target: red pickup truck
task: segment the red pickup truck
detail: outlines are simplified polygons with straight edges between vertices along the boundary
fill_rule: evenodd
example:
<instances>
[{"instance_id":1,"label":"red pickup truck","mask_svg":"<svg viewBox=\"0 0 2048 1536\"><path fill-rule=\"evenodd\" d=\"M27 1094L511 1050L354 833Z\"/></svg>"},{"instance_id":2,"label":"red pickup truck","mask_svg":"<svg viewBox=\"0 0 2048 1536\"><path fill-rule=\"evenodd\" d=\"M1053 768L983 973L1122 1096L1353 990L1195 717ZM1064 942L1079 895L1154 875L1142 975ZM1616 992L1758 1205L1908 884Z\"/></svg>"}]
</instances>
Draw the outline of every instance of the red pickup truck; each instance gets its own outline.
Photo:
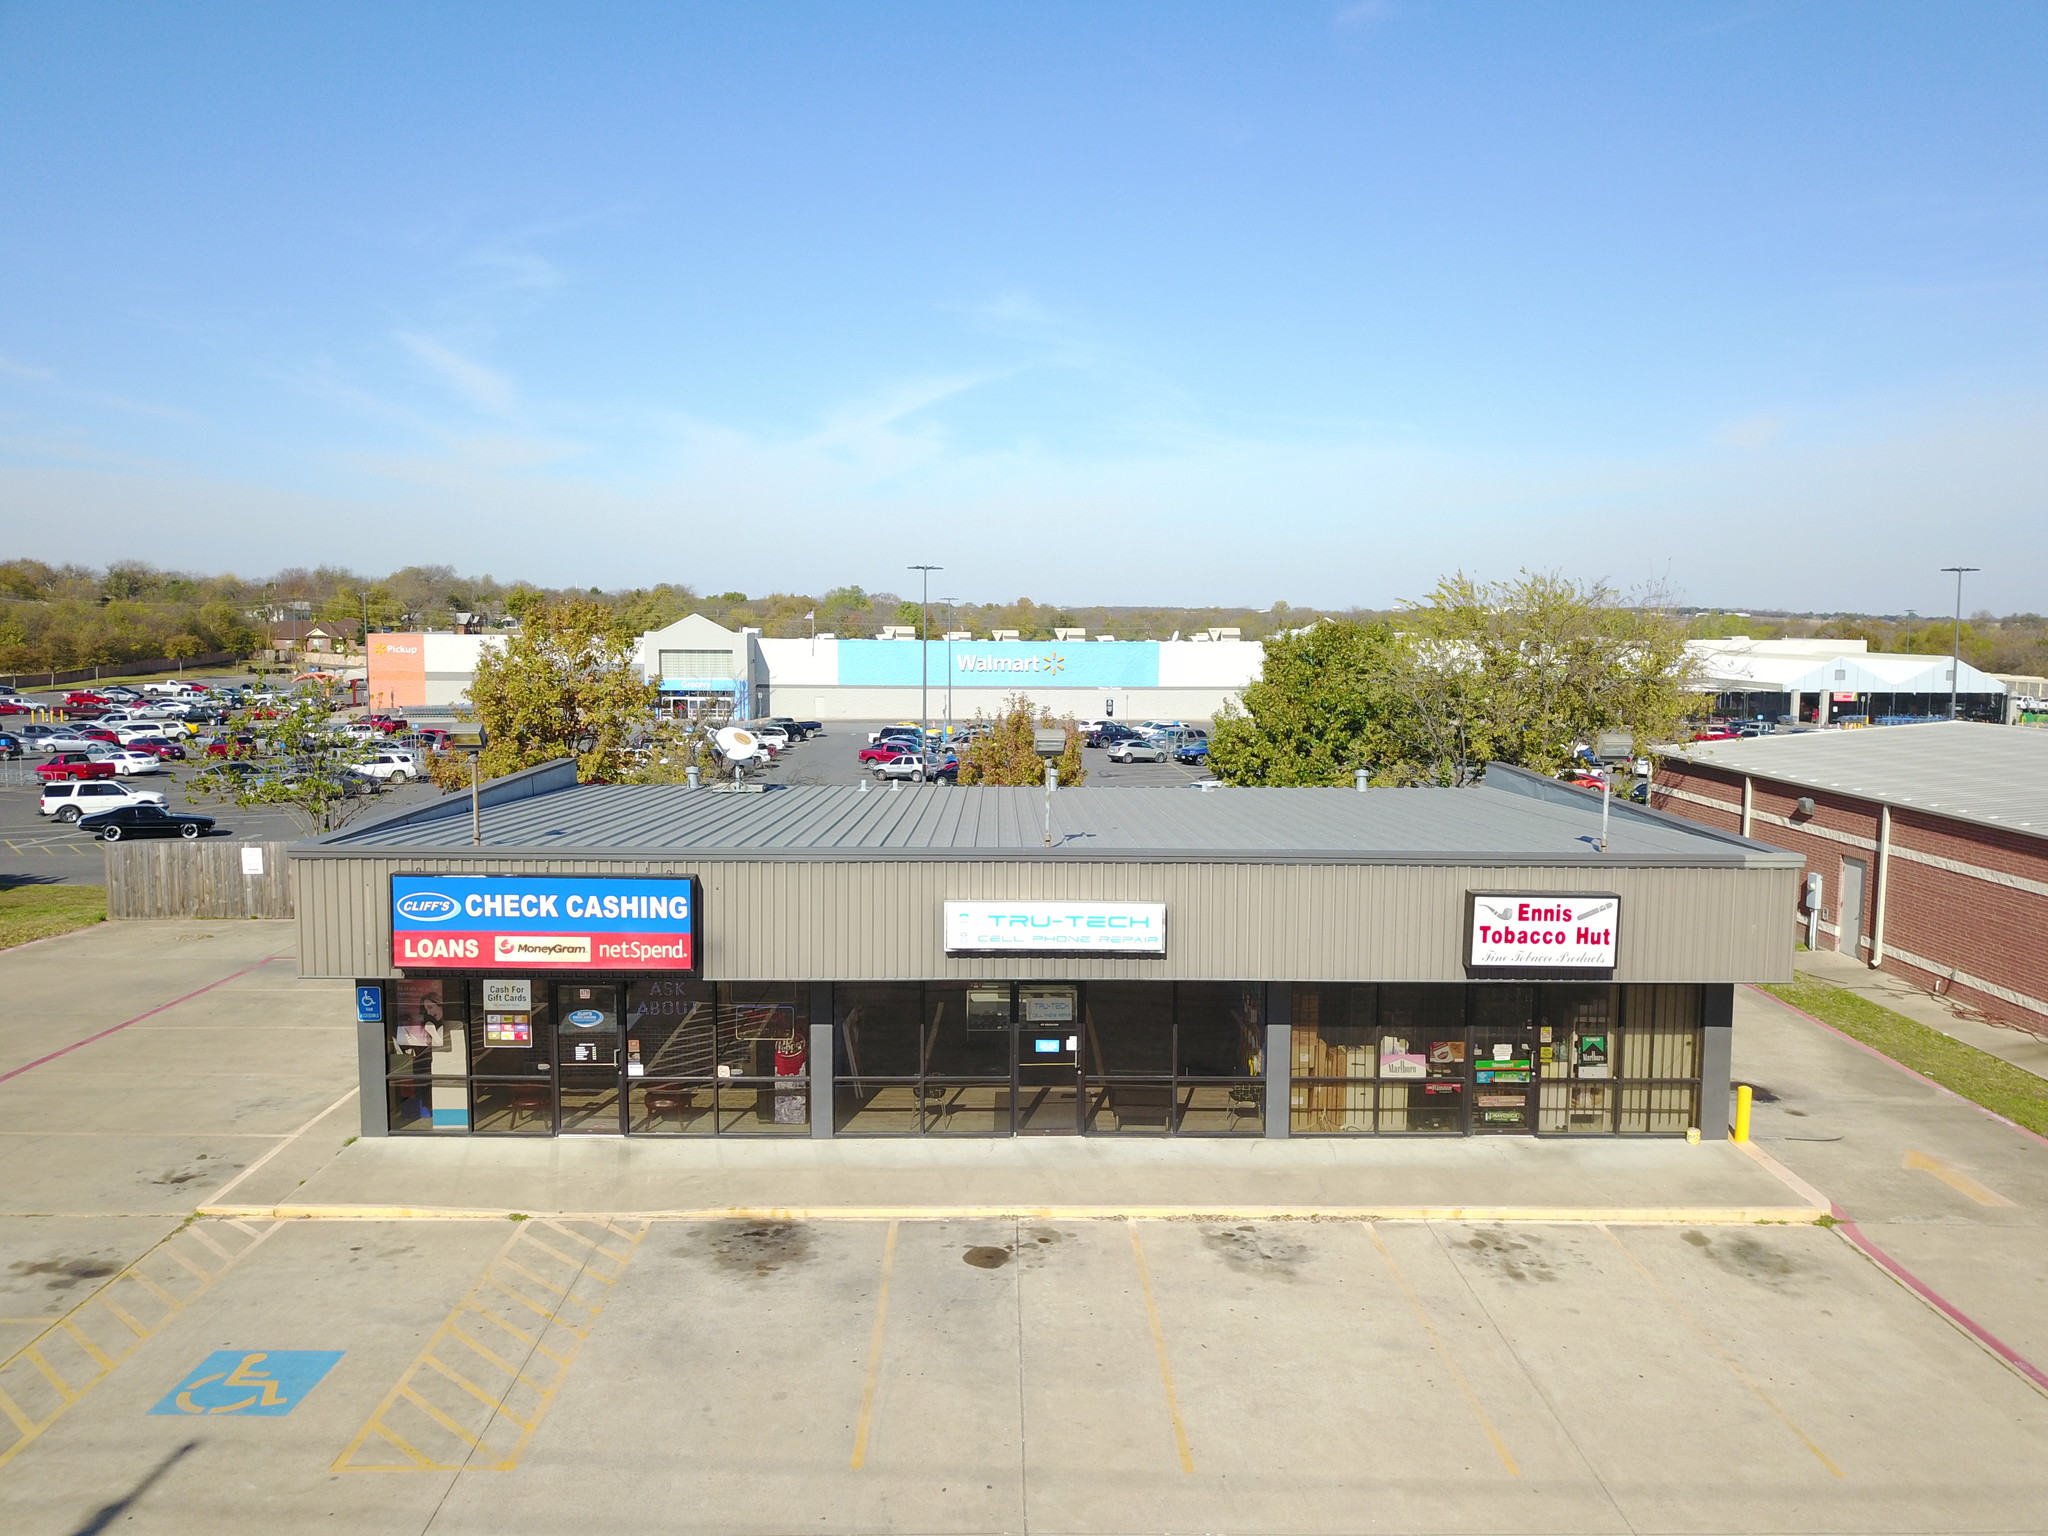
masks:
<instances>
[{"instance_id":1,"label":"red pickup truck","mask_svg":"<svg viewBox=\"0 0 2048 1536\"><path fill-rule=\"evenodd\" d=\"M45 782L68 780L111 779L116 776L113 763L94 759L81 752L58 753L34 771Z\"/></svg>"}]
</instances>

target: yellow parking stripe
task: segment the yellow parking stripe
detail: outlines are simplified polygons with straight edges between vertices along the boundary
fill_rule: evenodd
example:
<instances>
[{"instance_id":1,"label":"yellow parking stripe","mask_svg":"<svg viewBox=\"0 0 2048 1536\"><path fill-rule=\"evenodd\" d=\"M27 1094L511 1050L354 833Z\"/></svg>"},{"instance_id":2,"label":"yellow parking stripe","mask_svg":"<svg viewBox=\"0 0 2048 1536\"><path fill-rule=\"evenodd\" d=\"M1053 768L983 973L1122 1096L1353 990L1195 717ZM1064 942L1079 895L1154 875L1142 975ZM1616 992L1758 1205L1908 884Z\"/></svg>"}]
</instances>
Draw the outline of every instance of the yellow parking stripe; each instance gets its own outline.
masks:
<instances>
[{"instance_id":1,"label":"yellow parking stripe","mask_svg":"<svg viewBox=\"0 0 2048 1536\"><path fill-rule=\"evenodd\" d=\"M1188 1475L1194 1472L1190 1443L1179 1409L1165 1340L1136 1223L1128 1223L1129 1235L1137 1267L1142 1295L1154 1346L1181 1470Z\"/></svg>"},{"instance_id":2,"label":"yellow parking stripe","mask_svg":"<svg viewBox=\"0 0 2048 1536\"><path fill-rule=\"evenodd\" d=\"M887 1308L899 1227L897 1222L891 1221L887 1228L867 1365L857 1420L854 1446L850 1466L857 1471L865 1465L885 1339Z\"/></svg>"},{"instance_id":3,"label":"yellow parking stripe","mask_svg":"<svg viewBox=\"0 0 2048 1536\"><path fill-rule=\"evenodd\" d=\"M333 1471L512 1470L536 1433L620 1275L633 1257L649 1226L643 1221L592 1218L578 1221L521 1223L332 1464ZM517 1361L497 1352L477 1336L488 1324L526 1346ZM535 1333L504 1316L516 1304L521 1322L529 1312L541 1320ZM557 1299L545 1306L521 1288L521 1281ZM535 1229L545 1226L554 1240L543 1240Z\"/></svg>"},{"instance_id":4,"label":"yellow parking stripe","mask_svg":"<svg viewBox=\"0 0 2048 1536\"><path fill-rule=\"evenodd\" d=\"M1818 1445L1764 1390L1702 1325L1697 1322L1655 1275L1613 1231L1603 1225L1601 1229L1669 1308L1731 1372L1836 1479L1844 1479L1845 1474Z\"/></svg>"},{"instance_id":5,"label":"yellow parking stripe","mask_svg":"<svg viewBox=\"0 0 2048 1536\"><path fill-rule=\"evenodd\" d=\"M15 1434L11 1441L0 1441L0 1465L5 1465L51 1427L70 1408L276 1230L280 1221L258 1226L233 1222L196 1224L179 1229L49 1326L0 1364L0 1410ZM248 1239L237 1248L225 1247L203 1231L203 1225L235 1229ZM55 1352L65 1356L61 1365L50 1357ZM150 1322L138 1314L159 1313Z\"/></svg>"},{"instance_id":6,"label":"yellow parking stripe","mask_svg":"<svg viewBox=\"0 0 2048 1536\"><path fill-rule=\"evenodd\" d=\"M1387 1269L1399 1288L1436 1354L1456 1384L1474 1418L1485 1434L1509 1475L1519 1477L1522 1473L1502 1438L1483 1409L1477 1396L1423 1307L1420 1299L1397 1264L1389 1247L1375 1224L1367 1223L1367 1229Z\"/></svg>"}]
</instances>

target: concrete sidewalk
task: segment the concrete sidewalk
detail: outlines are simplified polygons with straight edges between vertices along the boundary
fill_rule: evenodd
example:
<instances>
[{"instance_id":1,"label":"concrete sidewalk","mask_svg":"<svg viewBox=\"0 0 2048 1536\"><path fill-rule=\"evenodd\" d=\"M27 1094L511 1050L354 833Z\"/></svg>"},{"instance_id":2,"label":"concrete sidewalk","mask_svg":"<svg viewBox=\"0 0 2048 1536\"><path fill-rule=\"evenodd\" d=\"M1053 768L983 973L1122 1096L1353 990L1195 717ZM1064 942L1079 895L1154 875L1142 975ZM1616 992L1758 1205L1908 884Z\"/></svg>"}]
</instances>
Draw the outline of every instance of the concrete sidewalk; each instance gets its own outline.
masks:
<instances>
[{"instance_id":1,"label":"concrete sidewalk","mask_svg":"<svg viewBox=\"0 0 2048 1536\"><path fill-rule=\"evenodd\" d=\"M300 1187L260 1186L261 1174L208 1214L345 1218L606 1214L665 1217L823 1219L1142 1216L1285 1217L1721 1223L1814 1220L1826 1210L1732 1144L1653 1139L1565 1141L1502 1137L1419 1141L999 1139L990 1140L666 1141L603 1139L421 1139L358 1140Z\"/></svg>"},{"instance_id":2,"label":"concrete sidewalk","mask_svg":"<svg viewBox=\"0 0 2048 1536\"><path fill-rule=\"evenodd\" d=\"M1860 995L1888 1009L2035 1074L2048 1078L2048 1038L2017 1027L1992 1023L1971 1015L1949 999L1934 995L1897 976L1871 968L1852 957L1831 951L1800 951L1795 957L1795 970Z\"/></svg>"}]
</instances>

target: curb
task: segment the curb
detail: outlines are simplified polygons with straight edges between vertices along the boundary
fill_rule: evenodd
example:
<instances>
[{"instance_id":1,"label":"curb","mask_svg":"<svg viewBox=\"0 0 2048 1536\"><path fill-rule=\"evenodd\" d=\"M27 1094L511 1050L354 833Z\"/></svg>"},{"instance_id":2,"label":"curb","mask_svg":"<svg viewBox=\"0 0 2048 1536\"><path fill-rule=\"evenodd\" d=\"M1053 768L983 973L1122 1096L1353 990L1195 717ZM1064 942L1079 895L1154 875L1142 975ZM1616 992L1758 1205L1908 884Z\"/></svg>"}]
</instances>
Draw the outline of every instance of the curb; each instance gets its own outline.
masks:
<instances>
[{"instance_id":1,"label":"curb","mask_svg":"<svg viewBox=\"0 0 2048 1536\"><path fill-rule=\"evenodd\" d=\"M916 1221L1014 1219L1087 1221L1108 1220L1427 1221L1657 1225L1810 1224L1829 1214L1828 1205L1783 1207L1703 1207L1313 1206L1100 1206L1078 1205L727 1207L596 1212L517 1212L507 1209L282 1204L273 1206L212 1205L199 1207L195 1215L215 1218L322 1221L506 1221L515 1215L550 1220L731 1221Z\"/></svg>"}]
</instances>

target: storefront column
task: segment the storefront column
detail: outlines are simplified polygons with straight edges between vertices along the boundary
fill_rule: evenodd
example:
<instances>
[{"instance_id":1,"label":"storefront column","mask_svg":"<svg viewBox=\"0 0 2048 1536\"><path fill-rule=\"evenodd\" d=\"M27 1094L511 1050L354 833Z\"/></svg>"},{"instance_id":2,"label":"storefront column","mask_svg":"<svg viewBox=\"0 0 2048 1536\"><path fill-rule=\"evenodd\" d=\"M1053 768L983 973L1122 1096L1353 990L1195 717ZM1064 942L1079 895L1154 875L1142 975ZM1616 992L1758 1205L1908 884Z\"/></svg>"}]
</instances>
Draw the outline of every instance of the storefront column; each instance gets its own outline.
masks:
<instances>
[{"instance_id":1,"label":"storefront column","mask_svg":"<svg viewBox=\"0 0 2048 1536\"><path fill-rule=\"evenodd\" d=\"M1264 1073L1265 1137L1285 1139L1290 1135L1291 1075L1291 984L1284 982L1266 983Z\"/></svg>"},{"instance_id":2,"label":"storefront column","mask_svg":"<svg viewBox=\"0 0 2048 1536\"><path fill-rule=\"evenodd\" d=\"M1729 984L1704 986L1703 1043L1701 1071L1700 1128L1703 1140L1727 1140L1729 1133L1729 1108L1732 1083L1732 1042L1733 986Z\"/></svg>"},{"instance_id":3,"label":"storefront column","mask_svg":"<svg viewBox=\"0 0 2048 1536\"><path fill-rule=\"evenodd\" d=\"M381 983L358 980L357 987L379 985L384 993L383 1021L358 1021L358 1053L360 1133L363 1137L387 1137L389 1133L389 1108L385 1083L389 1062L389 1049L386 1043L390 1029L391 989Z\"/></svg>"},{"instance_id":4,"label":"storefront column","mask_svg":"<svg viewBox=\"0 0 2048 1536\"><path fill-rule=\"evenodd\" d=\"M834 1062L833 987L831 983L810 983L809 988L808 1066L810 1086L810 1131L812 1139L833 1139L835 1113L833 1080Z\"/></svg>"}]
</instances>

